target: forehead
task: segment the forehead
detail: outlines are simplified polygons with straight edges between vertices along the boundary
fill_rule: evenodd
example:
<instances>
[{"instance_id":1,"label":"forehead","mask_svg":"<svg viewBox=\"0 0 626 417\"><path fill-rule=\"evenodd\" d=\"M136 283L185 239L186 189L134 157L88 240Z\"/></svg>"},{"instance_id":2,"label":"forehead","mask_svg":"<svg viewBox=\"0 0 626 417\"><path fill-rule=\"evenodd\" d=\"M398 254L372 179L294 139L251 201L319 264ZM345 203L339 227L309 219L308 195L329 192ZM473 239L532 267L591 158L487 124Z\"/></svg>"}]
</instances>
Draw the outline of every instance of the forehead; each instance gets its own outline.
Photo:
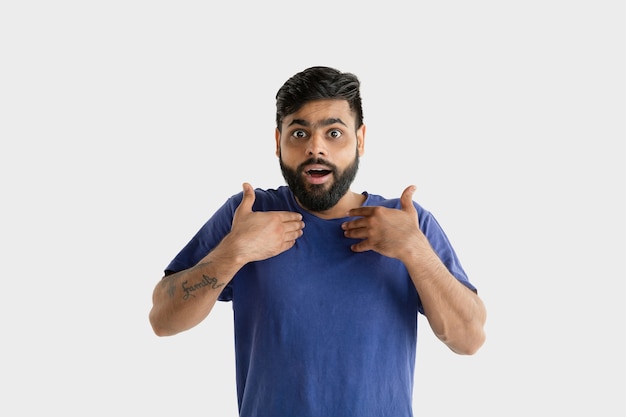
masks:
<instances>
[{"instance_id":1,"label":"forehead","mask_svg":"<svg viewBox=\"0 0 626 417\"><path fill-rule=\"evenodd\" d=\"M286 116L283 121L283 124L288 126L294 121L302 121L312 125L330 119L341 119L344 123L352 125L354 121L354 115L350 108L348 101L335 99L326 99L322 100L317 100L308 102L297 111Z\"/></svg>"}]
</instances>

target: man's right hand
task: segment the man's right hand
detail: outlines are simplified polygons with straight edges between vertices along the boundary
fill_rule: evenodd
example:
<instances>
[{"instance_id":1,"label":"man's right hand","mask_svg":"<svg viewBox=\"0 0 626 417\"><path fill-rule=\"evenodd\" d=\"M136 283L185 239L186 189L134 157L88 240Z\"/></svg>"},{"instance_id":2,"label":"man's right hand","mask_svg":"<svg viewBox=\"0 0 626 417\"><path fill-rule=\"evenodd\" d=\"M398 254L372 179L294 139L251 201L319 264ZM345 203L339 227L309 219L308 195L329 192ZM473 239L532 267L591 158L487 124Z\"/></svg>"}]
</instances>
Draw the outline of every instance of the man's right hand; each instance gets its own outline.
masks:
<instances>
[{"instance_id":1,"label":"man's right hand","mask_svg":"<svg viewBox=\"0 0 626 417\"><path fill-rule=\"evenodd\" d=\"M301 214L296 212L280 211L254 212L252 208L255 201L255 193L253 187L248 183L243 183L243 199L235 212L230 233L227 238L234 245L238 258L250 262L262 260L275 256L291 248L295 243L296 239L303 235L304 224Z\"/></svg>"}]
</instances>

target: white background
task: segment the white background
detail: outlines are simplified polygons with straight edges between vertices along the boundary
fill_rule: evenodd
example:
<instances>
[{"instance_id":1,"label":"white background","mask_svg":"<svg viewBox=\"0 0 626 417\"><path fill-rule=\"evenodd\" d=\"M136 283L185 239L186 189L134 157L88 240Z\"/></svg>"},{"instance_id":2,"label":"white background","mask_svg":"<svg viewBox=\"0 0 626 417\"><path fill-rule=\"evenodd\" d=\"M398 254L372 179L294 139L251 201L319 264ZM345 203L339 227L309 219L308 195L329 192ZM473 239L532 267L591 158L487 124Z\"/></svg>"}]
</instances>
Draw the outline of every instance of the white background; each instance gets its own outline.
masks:
<instances>
[{"instance_id":1,"label":"white background","mask_svg":"<svg viewBox=\"0 0 626 417\"><path fill-rule=\"evenodd\" d=\"M328 65L360 76L367 127L366 150L354 189L395 197L410 183L418 186L414 199L436 214L488 308L487 342L475 356L457 356L436 340L421 316L415 380L415 408L417 416L552 415L624 416L623 264L625 223L623 143L626 138L625 15L620 1L480 1L396 2L224 2L117 1L4 1L0 6L1 261L2 265L0 413L5 416L63 415L236 416L231 306L221 302L207 320L188 332L167 338L154 337L147 320L152 290L170 260L217 207L249 180L255 187L275 187L283 183L274 152L274 94L287 78L310 65Z\"/></svg>"}]
</instances>

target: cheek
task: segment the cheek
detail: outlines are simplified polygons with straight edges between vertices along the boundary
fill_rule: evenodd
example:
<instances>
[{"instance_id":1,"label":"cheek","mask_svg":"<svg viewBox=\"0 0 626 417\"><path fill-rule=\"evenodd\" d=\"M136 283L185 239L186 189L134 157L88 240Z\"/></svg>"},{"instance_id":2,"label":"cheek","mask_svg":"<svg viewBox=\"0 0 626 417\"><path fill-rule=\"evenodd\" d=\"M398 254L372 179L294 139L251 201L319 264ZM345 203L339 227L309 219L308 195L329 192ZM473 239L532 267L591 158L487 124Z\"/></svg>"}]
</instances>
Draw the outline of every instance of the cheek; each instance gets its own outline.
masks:
<instances>
[{"instance_id":1,"label":"cheek","mask_svg":"<svg viewBox=\"0 0 626 417\"><path fill-rule=\"evenodd\" d=\"M281 163L287 167L294 169L303 161L302 158L297 158L294 152L287 149L283 146L282 148L277 149L277 155Z\"/></svg>"},{"instance_id":2,"label":"cheek","mask_svg":"<svg viewBox=\"0 0 626 417\"><path fill-rule=\"evenodd\" d=\"M351 163L355 158L356 157L361 155L361 150L359 147L355 147L353 143L351 146L343 148L338 154L337 152L337 157L341 159L342 162Z\"/></svg>"},{"instance_id":3,"label":"cheek","mask_svg":"<svg viewBox=\"0 0 626 417\"><path fill-rule=\"evenodd\" d=\"M305 155L305 150L300 147L291 145L287 143L283 143L278 146L276 152L279 157L286 161L292 161L300 159Z\"/></svg>"}]
</instances>

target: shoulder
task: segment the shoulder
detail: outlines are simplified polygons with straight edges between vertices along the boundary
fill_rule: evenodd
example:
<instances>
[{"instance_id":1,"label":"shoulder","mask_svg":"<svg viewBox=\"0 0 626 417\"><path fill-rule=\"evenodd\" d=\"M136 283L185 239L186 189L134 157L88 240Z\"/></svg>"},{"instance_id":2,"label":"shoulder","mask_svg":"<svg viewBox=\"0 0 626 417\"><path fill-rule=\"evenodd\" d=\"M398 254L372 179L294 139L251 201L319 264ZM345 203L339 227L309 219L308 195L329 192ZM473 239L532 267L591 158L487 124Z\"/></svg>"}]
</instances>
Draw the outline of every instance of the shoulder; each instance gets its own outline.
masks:
<instances>
[{"instance_id":1,"label":"shoulder","mask_svg":"<svg viewBox=\"0 0 626 417\"><path fill-rule=\"evenodd\" d=\"M291 191L288 186L280 186L276 188L269 188L265 189L261 188L255 188L255 201L253 206L253 210L263 211L278 210L292 210L295 200ZM243 198L243 192L239 192L231 197L230 199L237 207Z\"/></svg>"},{"instance_id":2,"label":"shoulder","mask_svg":"<svg viewBox=\"0 0 626 417\"><path fill-rule=\"evenodd\" d=\"M364 204L366 206L380 206L390 208L400 208L401 206L400 198L387 198L377 194L367 193L369 192L362 192L366 197ZM430 217L431 213L422 206L422 205L415 201L412 202L417 211L420 218L425 217Z\"/></svg>"}]
</instances>

